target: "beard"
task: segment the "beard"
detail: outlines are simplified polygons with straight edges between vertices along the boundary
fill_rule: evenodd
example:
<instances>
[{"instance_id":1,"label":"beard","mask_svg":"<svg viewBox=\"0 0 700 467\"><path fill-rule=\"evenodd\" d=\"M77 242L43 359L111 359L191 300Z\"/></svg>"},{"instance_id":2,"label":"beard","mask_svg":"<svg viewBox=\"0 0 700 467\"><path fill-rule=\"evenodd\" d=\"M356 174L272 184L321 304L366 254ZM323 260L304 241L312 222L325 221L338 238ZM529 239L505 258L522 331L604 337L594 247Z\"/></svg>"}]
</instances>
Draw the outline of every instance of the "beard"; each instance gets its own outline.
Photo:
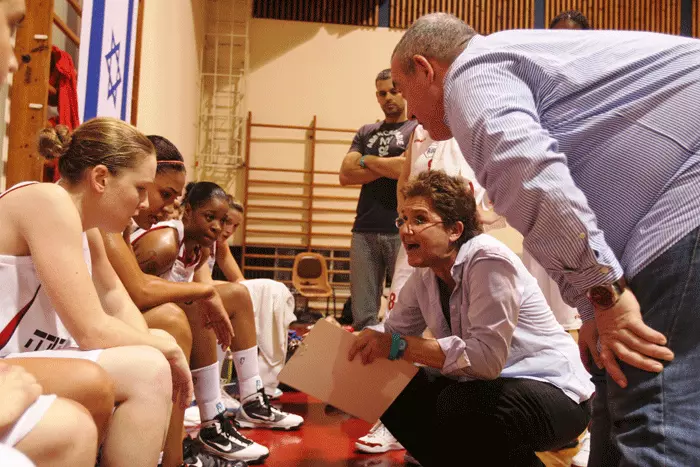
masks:
<instances>
[{"instance_id":1,"label":"beard","mask_svg":"<svg viewBox=\"0 0 700 467\"><path fill-rule=\"evenodd\" d=\"M398 106L394 104L395 105L386 105L382 107L382 109L384 113L387 118L395 118L399 117L403 114L404 110L403 108Z\"/></svg>"}]
</instances>

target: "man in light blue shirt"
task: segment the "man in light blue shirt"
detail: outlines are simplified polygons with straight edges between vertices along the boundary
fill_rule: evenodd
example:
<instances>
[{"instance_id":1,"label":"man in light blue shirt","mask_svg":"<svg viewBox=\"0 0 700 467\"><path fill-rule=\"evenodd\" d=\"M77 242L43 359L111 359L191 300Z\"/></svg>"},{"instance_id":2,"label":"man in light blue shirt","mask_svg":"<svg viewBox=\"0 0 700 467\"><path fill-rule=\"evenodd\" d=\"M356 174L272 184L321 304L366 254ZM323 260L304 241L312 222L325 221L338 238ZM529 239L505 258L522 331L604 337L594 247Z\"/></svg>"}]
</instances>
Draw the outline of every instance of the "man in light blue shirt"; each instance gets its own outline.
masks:
<instances>
[{"instance_id":1,"label":"man in light blue shirt","mask_svg":"<svg viewBox=\"0 0 700 467\"><path fill-rule=\"evenodd\" d=\"M700 386L691 380L700 369L700 283L700 253L700 118L700 41L650 33L605 31L507 31L483 37L454 16L439 13L422 17L406 32L392 55L392 75L396 86L410 104L412 112L435 139L455 138L498 211L524 235L524 245L558 283L565 301L578 308L584 321L579 346L607 371L607 378L598 378L590 465L693 465L700 456Z\"/></svg>"}]
</instances>

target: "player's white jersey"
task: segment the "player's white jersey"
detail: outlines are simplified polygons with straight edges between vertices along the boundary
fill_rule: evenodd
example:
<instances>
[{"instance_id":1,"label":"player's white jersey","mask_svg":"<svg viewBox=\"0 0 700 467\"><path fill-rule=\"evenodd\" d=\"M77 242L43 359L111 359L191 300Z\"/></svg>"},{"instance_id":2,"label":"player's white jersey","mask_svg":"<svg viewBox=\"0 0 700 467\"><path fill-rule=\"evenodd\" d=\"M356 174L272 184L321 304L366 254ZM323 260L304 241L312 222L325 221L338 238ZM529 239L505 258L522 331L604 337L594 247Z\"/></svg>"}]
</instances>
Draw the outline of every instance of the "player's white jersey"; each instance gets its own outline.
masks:
<instances>
[{"instance_id":1,"label":"player's white jersey","mask_svg":"<svg viewBox=\"0 0 700 467\"><path fill-rule=\"evenodd\" d=\"M186 253L184 241L184 226L181 220L176 219L156 223L148 230L143 229L136 226L130 235L130 240L133 247L146 233L156 230L167 228L175 229L178 235L179 247L178 255L170 270L160 275L164 279L174 282L192 282L194 277L195 271L201 260L201 249L197 248L195 256L193 260L189 262L186 261Z\"/></svg>"},{"instance_id":2,"label":"player's white jersey","mask_svg":"<svg viewBox=\"0 0 700 467\"><path fill-rule=\"evenodd\" d=\"M0 255L0 358L12 353L29 352L64 348L74 344L70 335L56 313L38 278L31 256L22 256ZM83 256L91 273L91 262L87 236L83 232ZM26 182L14 186L0 195L0 203L3 196L13 191L38 182ZM46 241L51 241L49 236Z\"/></svg>"}]
</instances>

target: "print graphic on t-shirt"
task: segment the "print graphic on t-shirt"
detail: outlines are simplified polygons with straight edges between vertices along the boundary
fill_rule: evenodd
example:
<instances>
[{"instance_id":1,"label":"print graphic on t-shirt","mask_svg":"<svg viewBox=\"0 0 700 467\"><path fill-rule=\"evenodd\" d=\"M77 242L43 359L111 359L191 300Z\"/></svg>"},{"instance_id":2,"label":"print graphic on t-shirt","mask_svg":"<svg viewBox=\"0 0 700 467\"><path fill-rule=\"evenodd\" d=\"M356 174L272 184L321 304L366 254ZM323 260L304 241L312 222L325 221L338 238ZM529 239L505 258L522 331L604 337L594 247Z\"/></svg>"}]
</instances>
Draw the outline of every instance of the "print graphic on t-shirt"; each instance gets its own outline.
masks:
<instances>
[{"instance_id":1,"label":"print graphic on t-shirt","mask_svg":"<svg viewBox=\"0 0 700 467\"><path fill-rule=\"evenodd\" d=\"M388 155L390 146L395 139L398 146L403 146L404 144L403 134L398 130L385 130L376 132L369 140L367 143L367 148L374 148L375 143L379 143L377 152L378 156L383 157Z\"/></svg>"},{"instance_id":2,"label":"print graphic on t-shirt","mask_svg":"<svg viewBox=\"0 0 700 467\"><path fill-rule=\"evenodd\" d=\"M436 152L438 146L437 142L433 142L429 147L424 154L428 161L427 167L429 172L431 170L432 166L433 159Z\"/></svg>"},{"instance_id":3,"label":"print graphic on t-shirt","mask_svg":"<svg viewBox=\"0 0 700 467\"><path fill-rule=\"evenodd\" d=\"M66 339L60 338L49 333L44 332L38 329L36 329L33 334L34 337L39 338L38 342L36 344L33 348L30 348L34 342L34 338L29 338L27 342L25 343L24 348L30 351L48 350L52 350L57 347L62 348L67 341ZM47 341L49 342L48 348L42 349L43 344Z\"/></svg>"}]
</instances>

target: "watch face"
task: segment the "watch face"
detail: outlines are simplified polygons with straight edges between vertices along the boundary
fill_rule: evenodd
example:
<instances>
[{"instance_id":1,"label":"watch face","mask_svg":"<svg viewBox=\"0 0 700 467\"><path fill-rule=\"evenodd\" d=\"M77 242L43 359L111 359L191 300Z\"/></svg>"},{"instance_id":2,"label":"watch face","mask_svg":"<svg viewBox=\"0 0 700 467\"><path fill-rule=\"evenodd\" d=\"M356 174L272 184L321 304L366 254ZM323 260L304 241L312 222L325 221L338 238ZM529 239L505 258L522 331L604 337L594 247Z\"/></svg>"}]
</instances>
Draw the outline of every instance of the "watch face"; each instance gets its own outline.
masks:
<instances>
[{"instance_id":1,"label":"watch face","mask_svg":"<svg viewBox=\"0 0 700 467\"><path fill-rule=\"evenodd\" d=\"M593 303L595 305L601 308L607 308L612 307L615 303L615 298L613 292L606 287L598 286L590 289L590 299Z\"/></svg>"}]
</instances>

